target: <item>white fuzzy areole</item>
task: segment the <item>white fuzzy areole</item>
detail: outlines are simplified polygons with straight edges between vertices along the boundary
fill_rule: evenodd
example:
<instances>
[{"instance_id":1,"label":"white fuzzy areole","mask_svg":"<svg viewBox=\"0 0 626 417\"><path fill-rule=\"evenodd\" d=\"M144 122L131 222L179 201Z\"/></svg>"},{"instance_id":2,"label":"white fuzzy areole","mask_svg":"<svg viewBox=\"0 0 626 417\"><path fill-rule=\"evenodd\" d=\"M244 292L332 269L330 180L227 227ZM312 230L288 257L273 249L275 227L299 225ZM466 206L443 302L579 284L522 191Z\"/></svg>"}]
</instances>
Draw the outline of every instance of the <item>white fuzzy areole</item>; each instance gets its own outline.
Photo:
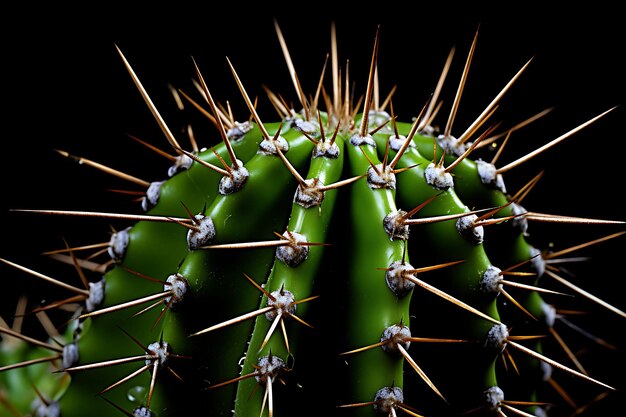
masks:
<instances>
[{"instance_id":1,"label":"white fuzzy areole","mask_svg":"<svg viewBox=\"0 0 626 417\"><path fill-rule=\"evenodd\" d=\"M484 228L481 226L475 227L474 224L478 217L476 214L471 214L457 219L456 226L457 230L460 234L462 236L467 239L473 244L477 245L482 243L484 239Z\"/></svg>"},{"instance_id":2,"label":"white fuzzy areole","mask_svg":"<svg viewBox=\"0 0 626 417\"><path fill-rule=\"evenodd\" d=\"M198 214L194 216L196 229L189 229L187 233L187 243L190 250L195 250L210 243L214 238L216 233L214 223L211 217Z\"/></svg>"},{"instance_id":3,"label":"white fuzzy areole","mask_svg":"<svg viewBox=\"0 0 626 417\"><path fill-rule=\"evenodd\" d=\"M512 219L512 225L517 228L521 231L523 235L528 236L527 229L528 231L528 219L523 215L528 212L524 207L517 203L512 203L511 208L513 215L518 216Z\"/></svg>"},{"instance_id":4,"label":"white fuzzy areole","mask_svg":"<svg viewBox=\"0 0 626 417\"><path fill-rule=\"evenodd\" d=\"M264 139L259 145L259 149L258 153L269 155L277 155L277 146L279 150L280 149L283 154L288 152L289 148L288 143L284 137L279 136L275 139L268 140Z\"/></svg>"},{"instance_id":5,"label":"white fuzzy areole","mask_svg":"<svg viewBox=\"0 0 626 417\"><path fill-rule=\"evenodd\" d=\"M376 392L373 406L375 413L387 416L391 414L391 409L396 407L396 404L400 404L404 402L404 398L402 389L398 387L384 387Z\"/></svg>"},{"instance_id":6,"label":"white fuzzy areole","mask_svg":"<svg viewBox=\"0 0 626 417\"><path fill-rule=\"evenodd\" d=\"M128 246L130 241L130 232L131 228L130 226L122 230L114 233L113 233L110 239L109 244L107 251L112 260L117 262L121 261L124 257Z\"/></svg>"},{"instance_id":7,"label":"white fuzzy areole","mask_svg":"<svg viewBox=\"0 0 626 417\"><path fill-rule=\"evenodd\" d=\"M226 133L228 139L232 142L237 141L243 137L247 133L253 129L253 125L249 120L244 122L235 122L233 127L230 128Z\"/></svg>"},{"instance_id":8,"label":"white fuzzy areole","mask_svg":"<svg viewBox=\"0 0 626 417\"><path fill-rule=\"evenodd\" d=\"M102 303L104 299L105 293L105 279L103 278L98 281L93 282L89 282L89 295L85 302L85 308L86 312L91 312L98 308Z\"/></svg>"},{"instance_id":9,"label":"white fuzzy areole","mask_svg":"<svg viewBox=\"0 0 626 417\"><path fill-rule=\"evenodd\" d=\"M273 355L267 355L269 356L264 356L258 359L257 364L257 369L258 375L254 376L257 382L263 385L266 383L268 377L271 377L273 381L276 376L282 372L286 367L286 365L284 361L278 357Z\"/></svg>"},{"instance_id":10,"label":"white fuzzy areole","mask_svg":"<svg viewBox=\"0 0 626 417\"><path fill-rule=\"evenodd\" d=\"M147 212L155 206L158 202L160 196L160 192L161 188L165 181L155 181L150 184L146 192L145 198L144 196L141 204L143 210Z\"/></svg>"},{"instance_id":11,"label":"white fuzzy areole","mask_svg":"<svg viewBox=\"0 0 626 417\"><path fill-rule=\"evenodd\" d=\"M451 135L445 136L440 134L436 139L439 146L445 150L447 154L454 155L458 157L464 154L471 145L472 144L468 142L460 143L457 138Z\"/></svg>"},{"instance_id":12,"label":"white fuzzy areole","mask_svg":"<svg viewBox=\"0 0 626 417\"><path fill-rule=\"evenodd\" d=\"M283 289L271 292L271 294L274 299L268 297L267 305L275 308L265 313L265 317L270 321L272 321L277 317L279 313L284 317L295 313L296 310L295 297L290 291Z\"/></svg>"},{"instance_id":13,"label":"white fuzzy areole","mask_svg":"<svg viewBox=\"0 0 626 417\"><path fill-rule=\"evenodd\" d=\"M34 412L34 417L61 417L61 408L59 402L55 401L49 401L45 404L38 396L36 399L37 403L33 406Z\"/></svg>"},{"instance_id":14,"label":"white fuzzy areole","mask_svg":"<svg viewBox=\"0 0 626 417\"><path fill-rule=\"evenodd\" d=\"M297 118L293 120L293 127L297 130L301 132L303 132L307 134L312 134L318 131L319 127L317 123L310 121L298 118Z\"/></svg>"},{"instance_id":15,"label":"white fuzzy areole","mask_svg":"<svg viewBox=\"0 0 626 417\"><path fill-rule=\"evenodd\" d=\"M133 417L153 417L153 415L151 411L147 408L142 406L142 407L135 408L133 411Z\"/></svg>"},{"instance_id":16,"label":"white fuzzy areole","mask_svg":"<svg viewBox=\"0 0 626 417\"><path fill-rule=\"evenodd\" d=\"M148 345L146 354L154 356L153 357L146 359L145 362L146 365L153 365L155 360L159 362L159 366L163 366L167 362L169 353L171 349L168 343L163 341L164 342L154 342Z\"/></svg>"},{"instance_id":17,"label":"white fuzzy areole","mask_svg":"<svg viewBox=\"0 0 626 417\"><path fill-rule=\"evenodd\" d=\"M189 288L189 284L187 280L179 273L169 275L164 286L164 291L170 291L173 293L164 299L165 304L170 304L170 301L172 306L182 301L185 295Z\"/></svg>"},{"instance_id":18,"label":"white fuzzy areole","mask_svg":"<svg viewBox=\"0 0 626 417\"><path fill-rule=\"evenodd\" d=\"M485 402L487 406L490 410L495 412L499 410L501 404L504 399L504 394L501 388L497 386L493 386L483 391L483 397Z\"/></svg>"},{"instance_id":19,"label":"white fuzzy areole","mask_svg":"<svg viewBox=\"0 0 626 417\"><path fill-rule=\"evenodd\" d=\"M547 326L551 328L552 326L553 328L556 318L556 311L555 307L543 301L542 301L541 305L541 309L544 314L544 320Z\"/></svg>"},{"instance_id":20,"label":"white fuzzy areole","mask_svg":"<svg viewBox=\"0 0 626 417\"><path fill-rule=\"evenodd\" d=\"M530 265L537 275L539 279L545 272L545 261L542 256L540 250L534 247L531 247L530 252L531 257L530 261Z\"/></svg>"},{"instance_id":21,"label":"white fuzzy areole","mask_svg":"<svg viewBox=\"0 0 626 417\"><path fill-rule=\"evenodd\" d=\"M424 175L427 183L435 188L439 190L446 190L454 186L454 181L451 173L445 172L445 168L441 167L437 167L432 161L425 170Z\"/></svg>"},{"instance_id":22,"label":"white fuzzy areole","mask_svg":"<svg viewBox=\"0 0 626 417\"><path fill-rule=\"evenodd\" d=\"M407 240L409 236L409 226L405 222L405 217L407 212L402 210L398 210L387 215L383 220L383 227L386 232L389 236L391 241L397 239L403 240Z\"/></svg>"},{"instance_id":23,"label":"white fuzzy areole","mask_svg":"<svg viewBox=\"0 0 626 417\"><path fill-rule=\"evenodd\" d=\"M321 205L323 201L325 194L320 188L324 187L324 183L318 178L304 179L305 187L299 184L294 195L293 202L305 208L308 208Z\"/></svg>"},{"instance_id":24,"label":"white fuzzy areole","mask_svg":"<svg viewBox=\"0 0 626 417\"><path fill-rule=\"evenodd\" d=\"M331 159L336 159L340 154L340 150L336 142L331 142L328 140L321 141L319 140L312 152L312 158L325 157Z\"/></svg>"},{"instance_id":25,"label":"white fuzzy areole","mask_svg":"<svg viewBox=\"0 0 626 417\"><path fill-rule=\"evenodd\" d=\"M497 173L496 167L492 164L484 161L480 159L476 160L478 173L482 183L487 185L491 185L502 192L506 194L506 189L502 175Z\"/></svg>"},{"instance_id":26,"label":"white fuzzy areole","mask_svg":"<svg viewBox=\"0 0 626 417\"><path fill-rule=\"evenodd\" d=\"M376 168L370 166L367 171L367 182L370 189L387 189L396 190L396 177L394 172L392 168L388 165L383 167L382 163L377 165L376 164Z\"/></svg>"},{"instance_id":27,"label":"white fuzzy areole","mask_svg":"<svg viewBox=\"0 0 626 417\"><path fill-rule=\"evenodd\" d=\"M368 145L376 148L376 144L373 138L370 134L366 134L365 136L361 136L359 133L355 133L350 139L350 144L354 146Z\"/></svg>"},{"instance_id":28,"label":"white fuzzy areole","mask_svg":"<svg viewBox=\"0 0 626 417\"><path fill-rule=\"evenodd\" d=\"M502 352L505 348L507 343L507 339L509 335L507 327L503 324L494 324L488 332L484 344L485 348L499 352Z\"/></svg>"},{"instance_id":29,"label":"white fuzzy areole","mask_svg":"<svg viewBox=\"0 0 626 417\"><path fill-rule=\"evenodd\" d=\"M503 286L501 282L502 280L501 274L502 270L492 265L490 265L485 271L480 282L480 290L486 293L493 294L499 294Z\"/></svg>"},{"instance_id":30,"label":"white fuzzy areole","mask_svg":"<svg viewBox=\"0 0 626 417\"><path fill-rule=\"evenodd\" d=\"M396 261L391 264L385 274L386 283L390 290L399 298L406 296L415 286L415 282L411 281L408 277L416 278L414 275L407 272L414 269L412 265L407 262L400 261Z\"/></svg>"},{"instance_id":31,"label":"white fuzzy areole","mask_svg":"<svg viewBox=\"0 0 626 417\"><path fill-rule=\"evenodd\" d=\"M406 143L407 137L403 135L399 135L397 136L394 134L389 136L388 140L389 140L389 148L397 152L401 150L405 143ZM408 146L409 148L413 147L413 148L417 146L415 144L412 140Z\"/></svg>"},{"instance_id":32,"label":"white fuzzy areole","mask_svg":"<svg viewBox=\"0 0 626 417\"><path fill-rule=\"evenodd\" d=\"M73 366L78 363L79 359L79 351L77 343L73 342L74 343L69 343L64 346L63 345L62 366L64 368L69 368Z\"/></svg>"},{"instance_id":33,"label":"white fuzzy areole","mask_svg":"<svg viewBox=\"0 0 626 417\"><path fill-rule=\"evenodd\" d=\"M186 170L190 168L193 162L192 158L185 154L182 154L176 157L173 165L169 167L167 172L169 177L172 177L179 172Z\"/></svg>"},{"instance_id":34,"label":"white fuzzy areole","mask_svg":"<svg viewBox=\"0 0 626 417\"><path fill-rule=\"evenodd\" d=\"M309 246L301 243L307 243L308 241L305 235L295 232L289 232L287 231L282 234L287 238L289 242L282 246L277 246L275 254L278 260L291 267L296 267L305 260L309 252Z\"/></svg>"},{"instance_id":35,"label":"white fuzzy areole","mask_svg":"<svg viewBox=\"0 0 626 417\"><path fill-rule=\"evenodd\" d=\"M221 178L219 185L218 190L220 194L225 195L231 194L241 189L249 176L249 171L244 167L243 162L237 159L237 165L235 166L234 164L231 166L230 175L226 175Z\"/></svg>"},{"instance_id":36,"label":"white fuzzy areole","mask_svg":"<svg viewBox=\"0 0 626 417\"><path fill-rule=\"evenodd\" d=\"M411 337L411 332L408 326L401 324L395 324L386 328L381 335L380 342L388 342L380 346L386 353L395 354L400 354L398 345L401 345L405 350L409 349L411 342L407 339Z\"/></svg>"}]
</instances>

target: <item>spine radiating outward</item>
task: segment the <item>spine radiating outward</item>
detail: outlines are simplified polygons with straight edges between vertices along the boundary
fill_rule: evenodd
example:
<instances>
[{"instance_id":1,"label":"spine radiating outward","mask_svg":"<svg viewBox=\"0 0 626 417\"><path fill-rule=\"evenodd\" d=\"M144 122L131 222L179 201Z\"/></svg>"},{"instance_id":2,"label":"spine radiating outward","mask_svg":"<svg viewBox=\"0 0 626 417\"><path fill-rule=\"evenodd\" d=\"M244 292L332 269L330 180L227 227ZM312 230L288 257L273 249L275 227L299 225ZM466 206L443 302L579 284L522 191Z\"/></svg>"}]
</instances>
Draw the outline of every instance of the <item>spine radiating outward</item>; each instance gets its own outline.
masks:
<instances>
[{"instance_id":1,"label":"spine radiating outward","mask_svg":"<svg viewBox=\"0 0 626 417\"><path fill-rule=\"evenodd\" d=\"M190 134L191 150L180 145L119 48L122 61L171 147L171 153L157 149L173 163L164 179L148 182L91 160L60 151L67 158L141 185L145 191L138 213L110 213L35 209L15 210L29 214L103 218L128 223L128 227L113 231L105 243L48 252L80 277L80 286L0 257L3 268L67 295L39 306L16 294L15 317L0 319L0 417L64 417L124 415L135 417L198 415L251 417L317 414L343 416L559 416L584 414L583 399L573 398L558 384L557 372L596 389L598 400L616 389L588 373L554 327L565 320L557 311L559 297L577 296L625 319L626 313L567 280L569 273L558 265L563 256L623 235L621 228L593 241L549 252L533 246L531 224L544 222L624 227L625 221L578 218L527 210L521 204L544 173L529 173L527 184L517 190L506 190L504 174L606 115L607 110L509 165L496 166L501 150L487 162L484 149L487 144L506 143L511 132L547 114L547 110L501 134L487 123L496 113L498 103L529 63L522 67L461 136L453 137L452 128L476 42L475 38L444 130L435 127L439 98L452 58L450 53L435 92L410 123L396 117L391 96L379 104L378 67L379 34L375 36L366 89L361 100L354 99L347 66L342 80L334 28L332 34L332 90L325 89L326 64L316 90L308 97L303 91L281 30L274 25L300 103L297 111L275 92L266 92L279 117L264 124L231 63L227 61L251 116L247 122L236 122L229 106L216 105L199 68L195 66L200 99L180 91L216 127L215 141L201 149ZM35 338L21 328L24 320L39 320L48 336ZM51 323L49 311L67 315L63 323ZM555 290L548 282L560 284L563 291ZM579 331L598 343L610 344ZM561 404L553 404L555 391Z\"/></svg>"}]
</instances>

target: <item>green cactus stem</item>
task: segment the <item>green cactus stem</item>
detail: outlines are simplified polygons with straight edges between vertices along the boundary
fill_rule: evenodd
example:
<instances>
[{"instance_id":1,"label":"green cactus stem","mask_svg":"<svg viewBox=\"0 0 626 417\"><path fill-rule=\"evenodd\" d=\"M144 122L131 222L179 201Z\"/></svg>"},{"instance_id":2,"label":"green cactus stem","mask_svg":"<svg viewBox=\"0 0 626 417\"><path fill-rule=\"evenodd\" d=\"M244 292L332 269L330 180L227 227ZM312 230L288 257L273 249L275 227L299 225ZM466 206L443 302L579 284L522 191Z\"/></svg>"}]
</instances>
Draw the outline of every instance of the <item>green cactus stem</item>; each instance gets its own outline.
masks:
<instances>
[{"instance_id":1,"label":"green cactus stem","mask_svg":"<svg viewBox=\"0 0 626 417\"><path fill-rule=\"evenodd\" d=\"M172 82L164 99L141 55L122 40L111 45L116 58L116 83L133 91L132 113L143 106L145 120L134 120L126 145L141 147L143 155L131 159L121 152L98 155L94 147L71 142L62 147L46 145L67 171L93 176L106 175L120 208L109 195L96 201L65 198L69 191L43 189L40 198L13 200L5 222L38 230L20 250L0 254L3 279L13 284L3 293L0 317L0 417L57 417L125 415L135 417L198 415L252 417L317 414L339 416L588 416L622 387L618 363L608 358L624 346L619 337L626 314L617 296L607 289L620 266L599 265L583 256L613 247L623 240L625 222L614 201L620 174L603 183L600 160L620 161L608 144L577 146L575 161L559 161L558 151L602 123L611 123L619 109L612 103L572 127L541 132L540 125L557 113L549 106L529 117L511 105L538 59L527 59L520 68L490 70L491 80L475 79L483 64L477 28L455 86L448 80L457 69L454 46L448 54L441 74L428 73L427 44L418 55L387 55L386 27L372 26L374 48L360 25L354 29L369 61L341 54L337 27L331 22L329 39L297 41L294 31L311 22L300 15L297 26L288 20L288 38L274 19L278 42L271 48L249 41L236 50L227 37L223 45L209 38L210 54L187 58L191 80ZM41 261L21 254L44 239L55 240ZM412 94L404 79L396 92L395 72L434 90ZM392 26L402 45L419 31ZM579 183L581 166L598 176L591 185ZM577 215L598 202L605 206L601 215ZM286 92L270 86L279 71L286 80ZM578 192L579 211L565 203L571 190ZM234 21L225 33L252 28ZM606 370L593 363L592 352L605 360ZM21 166L12 181L27 183ZM226 100L225 78L235 90ZM226 62L215 52L228 45ZM579 279L574 270L586 266L589 270ZM597 279L595 267L609 272ZM250 80L270 74L256 86ZM550 137L534 147L536 137ZM528 132L525 144L514 143ZM273 59L286 60L286 70Z\"/></svg>"}]
</instances>

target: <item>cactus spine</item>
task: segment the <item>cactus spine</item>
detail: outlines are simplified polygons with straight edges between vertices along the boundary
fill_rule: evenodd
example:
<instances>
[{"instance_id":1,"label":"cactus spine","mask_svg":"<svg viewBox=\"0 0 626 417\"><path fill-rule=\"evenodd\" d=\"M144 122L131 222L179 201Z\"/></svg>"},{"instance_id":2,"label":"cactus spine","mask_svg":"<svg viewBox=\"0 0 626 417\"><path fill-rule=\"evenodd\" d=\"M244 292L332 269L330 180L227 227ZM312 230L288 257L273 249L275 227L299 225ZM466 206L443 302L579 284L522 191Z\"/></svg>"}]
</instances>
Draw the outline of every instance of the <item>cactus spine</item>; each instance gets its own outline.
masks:
<instances>
[{"instance_id":1,"label":"cactus spine","mask_svg":"<svg viewBox=\"0 0 626 417\"><path fill-rule=\"evenodd\" d=\"M544 345L536 336L554 335L554 309L547 299L558 294L542 286L547 278L566 284L566 293L584 294L548 262L559 257L536 249L528 238L529 223L551 221L622 226L624 222L560 217L525 211L519 202L532 192L539 175L518 190L506 190L501 176L506 170L480 160L481 142L489 143L496 129L481 127L492 117L498 101L525 68L521 69L462 136L452 137L453 111L442 133L433 124L437 93L412 124L395 119L393 99L381 105L377 98L378 33L375 38L363 102L350 97L350 83L334 76L331 94L320 88L308 99L301 90L285 41L277 29L302 108L295 110L271 92L268 97L280 115L280 122L263 122L233 65L229 65L252 118L236 122L225 107L216 105L197 65L198 99L181 93L206 113L218 131L209 149L186 149L172 133L121 51L122 60L173 149L172 164L165 181L131 180L144 186L143 214L72 213L137 223L113 233L107 248L113 261L102 266L71 247L52 255L77 271L83 286L74 286L3 258L12 273L30 275L67 294L63 303L74 306L59 333L41 341L2 326L1 415L108 415L114 409L131 416L187 415L200 408L214 415L282 415L302 408L299 399L333 404L323 412L338 415L459 415L464 413L542 415L549 409L542 401L550 370L576 376L584 384L610 391L614 388L577 367L543 355ZM605 115L607 111L558 137L559 142ZM519 375L501 367L514 356ZM620 309L589 297L618 316L625 315ZM516 284L508 275L533 278ZM73 157L83 164L98 166L88 159ZM342 65L332 59L333 75ZM338 392L317 386L320 380Z\"/></svg>"}]
</instances>

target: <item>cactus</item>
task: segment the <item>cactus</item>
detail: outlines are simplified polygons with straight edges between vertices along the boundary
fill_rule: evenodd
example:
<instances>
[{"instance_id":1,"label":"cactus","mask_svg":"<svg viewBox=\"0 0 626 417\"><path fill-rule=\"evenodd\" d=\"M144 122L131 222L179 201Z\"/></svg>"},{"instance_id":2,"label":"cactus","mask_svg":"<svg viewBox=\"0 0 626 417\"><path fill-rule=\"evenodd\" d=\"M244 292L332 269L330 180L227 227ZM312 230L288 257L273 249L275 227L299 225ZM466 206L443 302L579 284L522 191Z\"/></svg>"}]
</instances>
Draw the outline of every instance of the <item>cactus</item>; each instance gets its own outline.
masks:
<instances>
[{"instance_id":1,"label":"cactus","mask_svg":"<svg viewBox=\"0 0 626 417\"><path fill-rule=\"evenodd\" d=\"M580 217L525 208L546 176L555 172L521 170L560 143L615 116L609 106L581 122L564 128L544 145L509 164L500 163L519 133L549 117L547 109L501 121L498 107L522 81L531 59L510 73L463 129L456 119L463 92L480 44L477 30L464 58L454 47L440 64L441 76L432 82L432 94L410 108L399 109L393 89L384 95L379 82L391 68L379 67L385 29L372 27L367 64L357 68L340 59L341 44L332 25L328 57L310 57L306 65L319 67L318 80L301 80L289 46L295 44L274 22L296 105L268 86L266 101L251 96L247 70L226 59L237 93L221 104L213 89L220 81L206 77L207 59L188 61L194 82L171 90L193 123L176 130L143 81L147 68L137 69L121 43L115 47L116 58L149 110L149 136L165 135L166 143L131 135L132 139L169 159L168 171L149 181L122 168L123 161L104 162L60 148L59 155L112 176L121 189L142 190L125 210L108 210L106 200L95 210L65 207L62 202L37 201L30 207L11 207L10 221L46 221L98 225L80 236L63 236L59 248L46 252L57 263L54 274L46 273L49 264L0 256L4 276L35 283L30 291L41 300L13 289L2 309L0 356L0 416L175 416L196 414L249 416L306 414L375 416L380 415L579 415L616 392L618 372L599 379L582 365L590 359L573 348L610 351L620 347L576 325L576 310L588 310L598 320L617 322L613 337L623 329L624 309L593 294L570 275L571 263L595 247L617 245L624 233L623 219ZM540 228L595 228L596 237L553 248L533 233ZM559 328L575 329L577 341L563 341ZM451 103L441 105L441 96L446 89L453 91ZM458 61L460 81L446 76ZM362 91L353 91L353 78L365 79ZM278 115L260 109L273 105ZM230 111L240 101L240 113ZM559 199L558 188L549 197Z\"/></svg>"}]
</instances>

